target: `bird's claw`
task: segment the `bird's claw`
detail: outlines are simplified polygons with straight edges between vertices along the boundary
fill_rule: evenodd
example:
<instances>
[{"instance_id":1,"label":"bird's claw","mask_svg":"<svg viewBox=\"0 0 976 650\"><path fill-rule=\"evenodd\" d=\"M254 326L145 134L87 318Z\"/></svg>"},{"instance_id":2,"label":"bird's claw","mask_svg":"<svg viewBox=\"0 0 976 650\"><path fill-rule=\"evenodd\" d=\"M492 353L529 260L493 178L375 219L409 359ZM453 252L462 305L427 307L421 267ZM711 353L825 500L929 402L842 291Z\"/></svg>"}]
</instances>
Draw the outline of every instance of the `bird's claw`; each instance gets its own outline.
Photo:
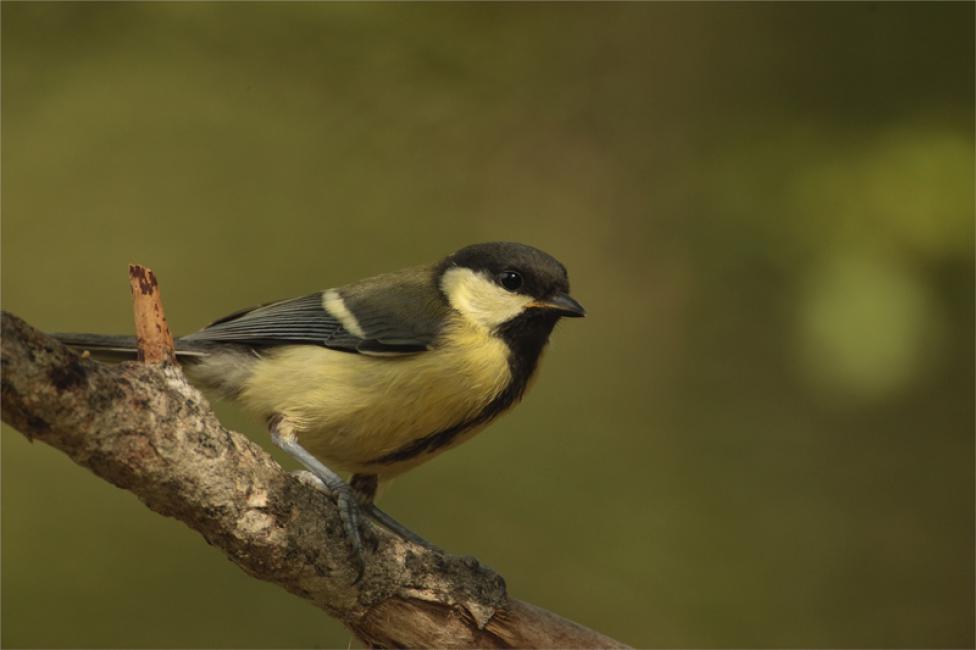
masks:
<instances>
[{"instance_id":1,"label":"bird's claw","mask_svg":"<svg viewBox=\"0 0 976 650\"><path fill-rule=\"evenodd\" d=\"M292 474L302 483L313 487L335 499L345 535L353 549L357 564L357 573L354 582L358 582L362 578L365 567L363 538L361 532L361 512L355 496L352 491L347 485L340 483L329 485L320 477L312 472L305 470L298 470Z\"/></svg>"}]
</instances>

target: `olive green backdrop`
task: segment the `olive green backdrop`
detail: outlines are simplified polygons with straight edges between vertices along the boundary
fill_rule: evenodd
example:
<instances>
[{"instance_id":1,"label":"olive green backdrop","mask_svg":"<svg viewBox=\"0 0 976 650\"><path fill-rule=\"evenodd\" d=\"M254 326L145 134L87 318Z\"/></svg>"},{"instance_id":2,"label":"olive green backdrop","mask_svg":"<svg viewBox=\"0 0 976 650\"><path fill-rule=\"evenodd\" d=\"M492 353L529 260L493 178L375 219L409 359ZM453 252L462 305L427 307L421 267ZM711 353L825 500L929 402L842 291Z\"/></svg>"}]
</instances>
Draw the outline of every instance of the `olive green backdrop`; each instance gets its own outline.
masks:
<instances>
[{"instance_id":1,"label":"olive green backdrop","mask_svg":"<svg viewBox=\"0 0 976 650\"><path fill-rule=\"evenodd\" d=\"M292 4L2 3L2 305L47 331L131 332L126 263L139 261L158 272L172 329L182 334L239 307L333 286L373 273L433 260L468 243L503 238L537 245L564 261L589 318L559 325L536 386L522 405L478 438L391 484L380 503L400 520L453 552L474 555L506 576L511 593L641 647L972 647L974 640L973 4ZM133 496L97 479L52 450L5 428L2 441L2 645L9 647L347 647L350 634L311 606L273 586L250 579L183 525L148 511ZM267 445L262 426L222 404L221 419Z\"/></svg>"}]
</instances>

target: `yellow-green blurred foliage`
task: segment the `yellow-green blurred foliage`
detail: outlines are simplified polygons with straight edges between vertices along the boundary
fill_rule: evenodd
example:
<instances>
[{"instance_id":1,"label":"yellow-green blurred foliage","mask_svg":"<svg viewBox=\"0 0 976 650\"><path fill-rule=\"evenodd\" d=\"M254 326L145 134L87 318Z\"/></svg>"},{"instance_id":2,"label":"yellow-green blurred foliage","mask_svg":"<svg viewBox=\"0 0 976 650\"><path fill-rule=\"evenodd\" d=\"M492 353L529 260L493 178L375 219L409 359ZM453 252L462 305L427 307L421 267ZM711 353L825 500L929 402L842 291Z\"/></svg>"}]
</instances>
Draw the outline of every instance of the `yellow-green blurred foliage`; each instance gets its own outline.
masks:
<instances>
[{"instance_id":1,"label":"yellow-green blurred foliage","mask_svg":"<svg viewBox=\"0 0 976 650\"><path fill-rule=\"evenodd\" d=\"M476 556L505 575L511 592L638 646L972 647L974 623L973 4L358 4L2 3L2 305L43 329L123 333L131 330L125 264L137 260L158 272L173 330L184 333L239 307L337 285L369 274L433 260L466 243L502 238L535 244L564 260L590 317L559 326L538 383L524 404L475 440L397 481L381 497L388 512L449 550ZM63 455L5 428L2 440L2 640L4 647L346 647L350 635L305 602L247 577L194 533L70 463ZM262 426L221 405L223 421L265 443Z\"/></svg>"}]
</instances>

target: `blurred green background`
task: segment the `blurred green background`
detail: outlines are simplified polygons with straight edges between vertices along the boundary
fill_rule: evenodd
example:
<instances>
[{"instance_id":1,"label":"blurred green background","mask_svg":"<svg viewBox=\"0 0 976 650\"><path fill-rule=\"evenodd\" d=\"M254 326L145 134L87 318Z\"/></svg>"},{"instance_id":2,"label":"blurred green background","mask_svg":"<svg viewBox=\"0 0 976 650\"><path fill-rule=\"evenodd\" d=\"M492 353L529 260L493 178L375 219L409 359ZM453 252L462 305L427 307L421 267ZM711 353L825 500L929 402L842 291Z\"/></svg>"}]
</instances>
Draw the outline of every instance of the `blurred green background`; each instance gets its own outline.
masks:
<instances>
[{"instance_id":1,"label":"blurred green background","mask_svg":"<svg viewBox=\"0 0 976 650\"><path fill-rule=\"evenodd\" d=\"M132 330L125 264L138 260L158 272L173 331L183 334L239 307L334 286L366 275L433 260L468 243L501 238L535 244L564 261L590 317L559 326L538 382L523 405L473 441L394 482L380 500L402 522L455 553L474 555L506 576L511 593L633 644L656 647L972 647L974 643L974 4L341 4L2 3L2 305L42 329L124 333ZM5 427L2 439L2 642L3 647L347 647L351 635L312 606L244 574L180 523L160 517L51 449ZM268 446L262 426L222 404L221 419Z\"/></svg>"}]
</instances>

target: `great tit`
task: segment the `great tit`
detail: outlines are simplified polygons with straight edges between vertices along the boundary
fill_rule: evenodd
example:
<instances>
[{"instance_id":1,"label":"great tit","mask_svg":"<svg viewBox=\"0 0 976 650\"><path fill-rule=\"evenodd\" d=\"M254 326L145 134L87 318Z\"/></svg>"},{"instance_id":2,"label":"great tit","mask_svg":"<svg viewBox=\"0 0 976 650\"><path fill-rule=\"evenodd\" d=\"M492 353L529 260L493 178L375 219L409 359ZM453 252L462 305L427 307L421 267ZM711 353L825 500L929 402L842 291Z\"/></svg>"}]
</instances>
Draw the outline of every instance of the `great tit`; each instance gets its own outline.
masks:
<instances>
[{"instance_id":1,"label":"great tit","mask_svg":"<svg viewBox=\"0 0 976 650\"><path fill-rule=\"evenodd\" d=\"M362 547L357 518L360 506L400 535L422 541L372 504L378 482L412 468L468 439L520 400L530 382L554 325L563 317L583 317L584 308L570 296L567 271L559 261L538 249L518 243L494 242L467 246L436 263L372 277L345 286L238 311L175 341L177 354L193 383L232 400L267 421L274 443L298 460L336 497L349 539L358 552ZM65 344L98 352L130 354L135 352L134 337L81 334L56 334ZM351 472L350 484L345 483L335 471Z\"/></svg>"}]
</instances>

